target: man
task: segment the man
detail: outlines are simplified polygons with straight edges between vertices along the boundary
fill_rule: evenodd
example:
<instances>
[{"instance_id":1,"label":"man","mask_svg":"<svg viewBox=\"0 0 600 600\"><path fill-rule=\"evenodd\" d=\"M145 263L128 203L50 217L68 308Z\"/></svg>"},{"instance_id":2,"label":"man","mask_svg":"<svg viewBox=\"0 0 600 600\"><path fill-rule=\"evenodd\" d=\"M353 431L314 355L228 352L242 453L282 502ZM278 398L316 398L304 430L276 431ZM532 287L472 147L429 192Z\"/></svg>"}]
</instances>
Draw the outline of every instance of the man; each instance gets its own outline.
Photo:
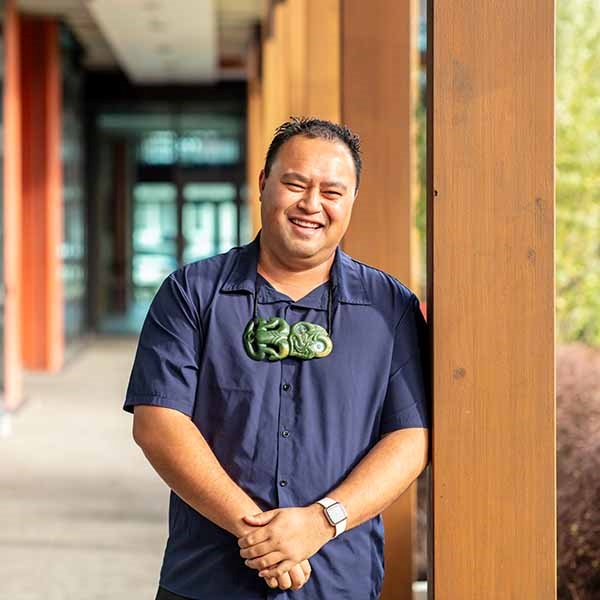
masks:
<instances>
[{"instance_id":1,"label":"man","mask_svg":"<svg viewBox=\"0 0 600 600\"><path fill-rule=\"evenodd\" d=\"M344 127L319 119L293 119L278 128L259 178L262 230L253 243L179 269L164 281L154 300L142 330L124 409L134 412L133 436L155 469L171 488L169 531L157 599L240 600L296 598L310 600L366 600L379 598L383 575L383 531L380 513L406 489L427 464L429 419L426 394L427 332L416 296L393 277L351 259L338 248L349 222L360 180L361 166L358 138Z\"/></svg>"}]
</instances>

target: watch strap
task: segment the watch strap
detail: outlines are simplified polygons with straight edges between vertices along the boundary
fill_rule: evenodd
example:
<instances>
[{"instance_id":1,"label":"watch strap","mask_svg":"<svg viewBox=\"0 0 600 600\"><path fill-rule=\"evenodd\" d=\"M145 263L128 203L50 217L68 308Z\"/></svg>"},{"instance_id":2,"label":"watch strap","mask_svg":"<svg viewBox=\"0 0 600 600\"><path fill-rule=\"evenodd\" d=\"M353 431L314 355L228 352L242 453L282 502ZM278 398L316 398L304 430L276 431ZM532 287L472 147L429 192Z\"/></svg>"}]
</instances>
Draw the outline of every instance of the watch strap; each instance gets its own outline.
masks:
<instances>
[{"instance_id":1,"label":"watch strap","mask_svg":"<svg viewBox=\"0 0 600 600\"><path fill-rule=\"evenodd\" d=\"M341 503L329 497L325 497L317 501L324 509L325 516L330 524L332 524L335 528L335 533L334 538L338 536L345 531L347 522L347 516L341 521L335 524L331 523L331 521L328 516L327 509L336 504L340 504L340 506L344 509L344 513L346 513L345 509Z\"/></svg>"}]
</instances>

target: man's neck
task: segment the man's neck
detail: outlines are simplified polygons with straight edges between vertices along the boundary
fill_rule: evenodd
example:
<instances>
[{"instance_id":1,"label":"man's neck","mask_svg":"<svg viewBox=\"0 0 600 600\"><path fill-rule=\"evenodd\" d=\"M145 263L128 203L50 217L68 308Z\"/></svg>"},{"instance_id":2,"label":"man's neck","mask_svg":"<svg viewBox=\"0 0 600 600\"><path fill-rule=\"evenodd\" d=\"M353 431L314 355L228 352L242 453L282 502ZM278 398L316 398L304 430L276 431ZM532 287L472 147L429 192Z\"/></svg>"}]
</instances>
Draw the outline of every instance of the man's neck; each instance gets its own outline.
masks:
<instances>
[{"instance_id":1,"label":"man's neck","mask_svg":"<svg viewBox=\"0 0 600 600\"><path fill-rule=\"evenodd\" d=\"M292 266L284 264L275 257L268 249L261 246L257 270L259 274L269 281L277 290L287 295L295 301L305 296L311 291L329 279L329 273L335 257L334 251L331 256L321 263L314 265L307 264L304 268L301 264Z\"/></svg>"}]
</instances>

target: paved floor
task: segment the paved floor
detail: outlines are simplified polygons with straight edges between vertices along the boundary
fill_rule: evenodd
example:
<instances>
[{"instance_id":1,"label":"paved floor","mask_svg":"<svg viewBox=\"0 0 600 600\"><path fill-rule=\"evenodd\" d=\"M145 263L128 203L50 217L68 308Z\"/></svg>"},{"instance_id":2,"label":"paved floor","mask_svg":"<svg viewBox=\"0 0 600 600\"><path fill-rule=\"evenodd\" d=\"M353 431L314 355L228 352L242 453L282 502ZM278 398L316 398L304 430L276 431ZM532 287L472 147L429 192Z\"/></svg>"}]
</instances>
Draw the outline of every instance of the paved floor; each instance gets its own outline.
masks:
<instances>
[{"instance_id":1,"label":"paved floor","mask_svg":"<svg viewBox=\"0 0 600 600\"><path fill-rule=\"evenodd\" d=\"M57 375L28 375L25 381L26 403L11 420L10 434L0 437L0 600L153 600L166 532L167 489L155 474L131 439L131 417L120 409L135 346L133 340L100 338L87 346Z\"/></svg>"}]
</instances>

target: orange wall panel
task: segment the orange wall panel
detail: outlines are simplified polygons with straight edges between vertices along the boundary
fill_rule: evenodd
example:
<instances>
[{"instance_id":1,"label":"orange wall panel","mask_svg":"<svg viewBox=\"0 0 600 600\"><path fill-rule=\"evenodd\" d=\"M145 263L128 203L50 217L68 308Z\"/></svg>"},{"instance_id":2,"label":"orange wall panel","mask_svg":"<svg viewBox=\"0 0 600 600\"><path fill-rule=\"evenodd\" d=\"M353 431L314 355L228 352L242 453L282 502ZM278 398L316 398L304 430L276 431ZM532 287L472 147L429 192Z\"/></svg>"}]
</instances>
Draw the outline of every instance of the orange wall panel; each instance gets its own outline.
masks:
<instances>
[{"instance_id":1,"label":"orange wall panel","mask_svg":"<svg viewBox=\"0 0 600 600\"><path fill-rule=\"evenodd\" d=\"M22 197L23 208L22 233L23 250L22 255L23 304L22 317L24 365L30 369L55 371L62 365L64 348L63 329L63 302L60 246L62 239L62 195L61 126L62 109L60 55L58 23L53 19L22 17L21 22L21 82L23 118L21 131L23 144Z\"/></svg>"},{"instance_id":2,"label":"orange wall panel","mask_svg":"<svg viewBox=\"0 0 600 600\"><path fill-rule=\"evenodd\" d=\"M3 253L5 294L4 307L4 404L6 409L13 410L19 405L22 399L21 354L21 169L21 101L20 74L20 29L15 0L5 0L4 27L5 63L3 106L4 110L3 137L4 153L3 193L3 212L4 242Z\"/></svg>"}]
</instances>

